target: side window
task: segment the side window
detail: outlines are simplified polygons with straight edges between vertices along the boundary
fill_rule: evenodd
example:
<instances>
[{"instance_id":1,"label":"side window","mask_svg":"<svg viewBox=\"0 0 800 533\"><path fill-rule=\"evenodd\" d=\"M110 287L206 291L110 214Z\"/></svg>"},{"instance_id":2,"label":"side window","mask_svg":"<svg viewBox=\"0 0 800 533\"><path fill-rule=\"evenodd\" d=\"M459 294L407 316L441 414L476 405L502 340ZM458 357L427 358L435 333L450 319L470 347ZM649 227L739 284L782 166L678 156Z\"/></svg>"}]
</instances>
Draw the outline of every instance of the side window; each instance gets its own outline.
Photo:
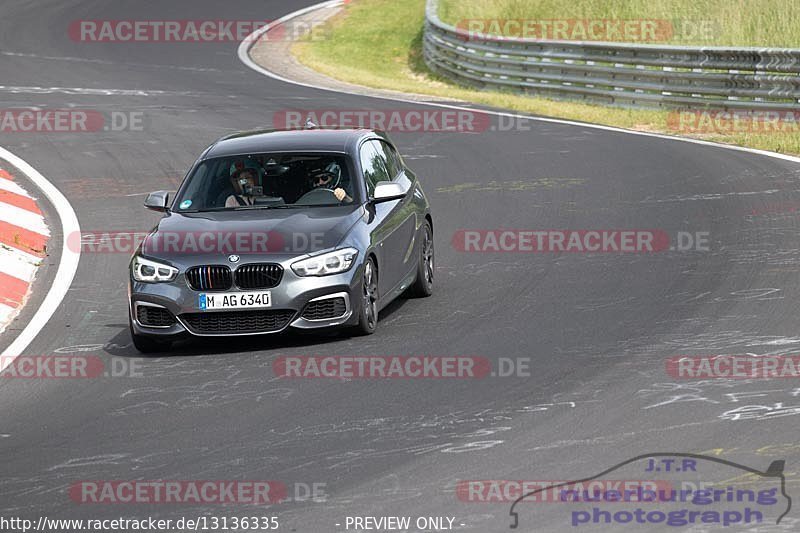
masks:
<instances>
[{"instance_id":1,"label":"side window","mask_svg":"<svg viewBox=\"0 0 800 533\"><path fill-rule=\"evenodd\" d=\"M364 174L367 191L370 197L373 193L377 182L389 180L385 159L382 152L378 152L374 144L377 141L367 141L362 145L360 155L360 161Z\"/></svg>"},{"instance_id":2,"label":"side window","mask_svg":"<svg viewBox=\"0 0 800 533\"><path fill-rule=\"evenodd\" d=\"M399 153L395 148L389 145L389 149L391 154L393 163L397 167L397 172L395 173L395 177L404 170L404 165Z\"/></svg>"},{"instance_id":3,"label":"side window","mask_svg":"<svg viewBox=\"0 0 800 533\"><path fill-rule=\"evenodd\" d=\"M376 143L377 147L381 152L384 158L390 179L395 179L403 168L399 155L391 145L382 141L372 141Z\"/></svg>"}]
</instances>

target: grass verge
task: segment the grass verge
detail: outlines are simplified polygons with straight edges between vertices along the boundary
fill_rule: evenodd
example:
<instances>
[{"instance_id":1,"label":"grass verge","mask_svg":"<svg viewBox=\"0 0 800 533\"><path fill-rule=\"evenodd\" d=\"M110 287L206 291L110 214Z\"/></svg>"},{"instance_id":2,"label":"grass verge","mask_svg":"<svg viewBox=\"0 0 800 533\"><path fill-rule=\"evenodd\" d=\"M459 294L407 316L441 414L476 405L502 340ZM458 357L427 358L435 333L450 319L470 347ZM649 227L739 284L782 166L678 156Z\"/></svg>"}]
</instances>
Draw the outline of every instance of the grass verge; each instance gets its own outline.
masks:
<instances>
[{"instance_id":1,"label":"grass verge","mask_svg":"<svg viewBox=\"0 0 800 533\"><path fill-rule=\"evenodd\" d=\"M370 87L403 91L468 101L489 106L544 116L589 122L642 131L677 134L669 121L670 113L666 111L616 108L520 95L507 92L475 90L458 86L431 72L425 64L422 55L422 34L425 0L360 0L346 5L343 11L329 22L330 26L325 39L300 42L293 45L292 52L300 62L321 73L340 80ZM791 154L800 155L800 128L789 128L793 131L725 134L719 133L688 134L684 136ZM528 5L537 2L516 0L515 4Z\"/></svg>"},{"instance_id":2,"label":"grass verge","mask_svg":"<svg viewBox=\"0 0 800 533\"><path fill-rule=\"evenodd\" d=\"M794 0L532 0L440 0L440 18L454 25L468 21L494 21L499 23L485 26L491 33L508 34L526 32L532 37L543 38L542 32L554 39L583 27L575 22L607 20L654 21L664 22L663 31L654 33L655 41L682 45L784 47L796 47L800 40L800 3ZM556 35L555 28L548 22L563 21L569 24L568 29ZM528 21L534 23L525 30L502 21ZM632 41L638 37L635 31L628 35ZM590 35L581 40L592 39Z\"/></svg>"}]
</instances>

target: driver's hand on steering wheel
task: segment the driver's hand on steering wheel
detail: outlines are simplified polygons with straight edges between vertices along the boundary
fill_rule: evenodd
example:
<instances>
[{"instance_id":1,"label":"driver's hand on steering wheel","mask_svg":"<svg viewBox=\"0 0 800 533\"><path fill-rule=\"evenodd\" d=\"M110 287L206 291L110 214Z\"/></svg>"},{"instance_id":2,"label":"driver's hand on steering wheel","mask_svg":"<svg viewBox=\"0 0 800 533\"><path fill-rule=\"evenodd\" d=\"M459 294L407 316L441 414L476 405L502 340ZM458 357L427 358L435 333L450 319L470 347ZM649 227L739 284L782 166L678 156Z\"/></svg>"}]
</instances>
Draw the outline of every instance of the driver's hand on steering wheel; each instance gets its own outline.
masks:
<instances>
[{"instance_id":1,"label":"driver's hand on steering wheel","mask_svg":"<svg viewBox=\"0 0 800 533\"><path fill-rule=\"evenodd\" d=\"M343 201L344 199L347 195L344 189L337 187L333 192L338 201Z\"/></svg>"}]
</instances>

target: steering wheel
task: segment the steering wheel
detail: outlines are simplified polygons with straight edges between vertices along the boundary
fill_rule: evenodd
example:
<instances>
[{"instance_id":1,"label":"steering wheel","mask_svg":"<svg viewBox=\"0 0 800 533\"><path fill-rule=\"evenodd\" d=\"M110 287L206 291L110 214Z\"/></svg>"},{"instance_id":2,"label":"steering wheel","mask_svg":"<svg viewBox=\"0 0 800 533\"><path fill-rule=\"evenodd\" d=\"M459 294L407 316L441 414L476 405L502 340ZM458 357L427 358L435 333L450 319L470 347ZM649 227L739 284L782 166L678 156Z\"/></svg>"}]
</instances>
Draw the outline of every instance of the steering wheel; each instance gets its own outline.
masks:
<instances>
[{"instance_id":1,"label":"steering wheel","mask_svg":"<svg viewBox=\"0 0 800 533\"><path fill-rule=\"evenodd\" d=\"M321 188L315 188L301 196L295 203L298 204L318 204L339 203L340 201L336 197L333 189L325 188L319 187Z\"/></svg>"}]
</instances>

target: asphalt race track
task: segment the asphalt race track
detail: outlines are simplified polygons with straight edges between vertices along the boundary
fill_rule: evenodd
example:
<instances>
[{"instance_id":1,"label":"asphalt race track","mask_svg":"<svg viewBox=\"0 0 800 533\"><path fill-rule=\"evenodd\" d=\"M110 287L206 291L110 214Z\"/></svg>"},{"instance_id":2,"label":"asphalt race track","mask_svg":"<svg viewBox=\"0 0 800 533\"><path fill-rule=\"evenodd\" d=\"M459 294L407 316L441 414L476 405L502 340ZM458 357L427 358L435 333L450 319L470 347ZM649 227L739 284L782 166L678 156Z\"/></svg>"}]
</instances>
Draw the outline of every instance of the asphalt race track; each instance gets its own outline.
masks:
<instances>
[{"instance_id":1,"label":"asphalt race track","mask_svg":"<svg viewBox=\"0 0 800 533\"><path fill-rule=\"evenodd\" d=\"M83 380L11 379L0 381L0 512L3 516L81 518L275 515L284 531L343 532L347 515L455 516L458 531L508 531L508 505L461 502L454 491L459 480L581 479L640 454L659 452L706 452L762 470L774 459L786 459L787 489L797 488L799 391L796 380L679 381L665 373L665 358L681 355L796 353L800 347L798 274L800 270L800 164L740 151L564 124L524 121L522 128L477 133L391 133L410 166L419 174L433 207L437 263L434 297L396 302L382 313L377 334L363 339L339 335L295 335L181 344L169 356L141 357L130 344L126 312L127 253L83 253L75 280L56 314L26 350L25 354L93 354L139 374ZM82 231L148 231L159 216L140 207L147 191L174 188L206 145L228 132L271 125L274 112L290 109L408 109L413 105L299 87L264 77L239 62L236 43L88 43L71 41L66 28L75 19L275 19L312 2L238 0L234 2L188 1L5 0L0 7L0 108L71 108L143 113L144 130L61 133L0 133L0 145L27 161L64 193L77 213ZM271 364L278 355L422 355L480 355L494 360L529 358L530 376L454 380L374 380L276 379ZM709 249L652 253L469 253L456 250L450 240L459 229L660 229L670 234L708 232ZM267 508L197 504L77 504L67 492L79 480L281 480L293 499ZM521 531L572 531L561 510L528 505L521 512ZM295 497L295 488L314 484L324 488L325 496L311 502ZM800 521L790 513L775 530L797 531ZM737 416L736 408L762 406L757 416Z\"/></svg>"}]
</instances>

